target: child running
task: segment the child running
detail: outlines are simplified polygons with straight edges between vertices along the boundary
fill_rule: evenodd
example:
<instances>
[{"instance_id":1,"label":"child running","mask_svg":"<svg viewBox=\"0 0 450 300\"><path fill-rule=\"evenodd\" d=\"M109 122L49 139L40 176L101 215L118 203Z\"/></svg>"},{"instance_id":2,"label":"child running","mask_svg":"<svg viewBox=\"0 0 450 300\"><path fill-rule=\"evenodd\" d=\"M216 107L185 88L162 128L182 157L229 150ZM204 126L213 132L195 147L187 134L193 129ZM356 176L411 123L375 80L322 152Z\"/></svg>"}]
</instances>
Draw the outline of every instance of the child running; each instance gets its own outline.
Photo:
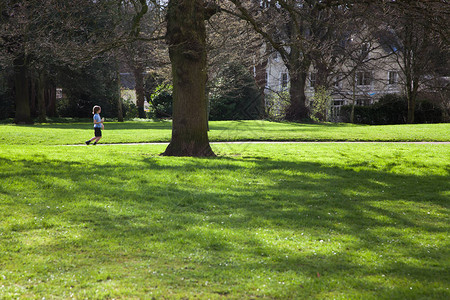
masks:
<instances>
[{"instance_id":1,"label":"child running","mask_svg":"<svg viewBox=\"0 0 450 300\"><path fill-rule=\"evenodd\" d=\"M104 125L103 124L104 120L105 119L100 117L101 109L101 107L97 105L93 107L93 114L94 114L93 118L94 126L95 136L89 140L85 142L87 146L88 145L89 145L91 141L95 140L96 141L92 144L95 145L96 145L99 140L101 139L102 135L102 129L104 129Z\"/></svg>"}]
</instances>

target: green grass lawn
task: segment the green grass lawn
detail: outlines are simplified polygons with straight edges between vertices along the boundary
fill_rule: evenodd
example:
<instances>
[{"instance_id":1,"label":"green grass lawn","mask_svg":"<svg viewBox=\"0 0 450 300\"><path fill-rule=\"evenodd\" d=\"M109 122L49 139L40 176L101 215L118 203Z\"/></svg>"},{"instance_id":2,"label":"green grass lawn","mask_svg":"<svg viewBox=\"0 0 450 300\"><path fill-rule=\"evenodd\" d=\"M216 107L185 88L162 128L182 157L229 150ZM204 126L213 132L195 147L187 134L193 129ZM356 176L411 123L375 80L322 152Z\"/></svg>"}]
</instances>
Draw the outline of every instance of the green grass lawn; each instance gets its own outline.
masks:
<instances>
[{"instance_id":1,"label":"green grass lawn","mask_svg":"<svg viewBox=\"0 0 450 300\"><path fill-rule=\"evenodd\" d=\"M365 299L450 299L450 278L449 211L450 189L450 146L443 144L319 144L213 144L213 149L220 157L208 159L161 157L165 145L54 146L59 135L62 143L79 143L92 135L86 124L62 125L2 126L1 135L10 145L0 145L0 299L152 299ZM367 134L382 137L375 126L329 126L270 123L268 131L279 132L291 127L285 138L347 136L357 140ZM168 129L167 124L160 124L161 130L148 130L155 124L113 123L104 133L104 141L124 142L158 140ZM448 140L448 132L440 137L428 131L431 125L422 125L415 127L386 127L389 141L402 136L441 140ZM235 136L224 128L233 124L218 122L211 125L211 137ZM272 134L251 129L245 137L263 135L268 138ZM436 125L435 131L448 129L448 125Z\"/></svg>"},{"instance_id":2,"label":"green grass lawn","mask_svg":"<svg viewBox=\"0 0 450 300\"><path fill-rule=\"evenodd\" d=\"M450 124L389 125L383 126L375 126L344 124L313 124L281 123L265 121L217 121L210 123L209 137L211 141L273 140L290 141L446 141L450 141ZM92 121L83 123L54 123L31 125L0 125L0 144L43 144L60 145L81 144L86 140L93 136ZM121 123L117 122L105 123L105 129L101 143L169 142L171 135L171 122L167 121L153 122L130 122Z\"/></svg>"}]
</instances>

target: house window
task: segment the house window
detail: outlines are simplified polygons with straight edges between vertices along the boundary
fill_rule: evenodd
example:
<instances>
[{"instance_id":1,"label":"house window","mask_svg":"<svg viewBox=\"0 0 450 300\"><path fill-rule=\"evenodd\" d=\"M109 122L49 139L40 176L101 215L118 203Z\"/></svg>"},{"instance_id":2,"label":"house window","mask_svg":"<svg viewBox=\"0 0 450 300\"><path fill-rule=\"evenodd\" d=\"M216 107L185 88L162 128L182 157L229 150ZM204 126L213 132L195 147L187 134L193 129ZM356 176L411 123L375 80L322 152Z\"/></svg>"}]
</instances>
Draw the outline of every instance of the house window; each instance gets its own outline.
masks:
<instances>
[{"instance_id":1,"label":"house window","mask_svg":"<svg viewBox=\"0 0 450 300\"><path fill-rule=\"evenodd\" d=\"M56 99L62 99L63 97L62 88L56 88Z\"/></svg>"},{"instance_id":2,"label":"house window","mask_svg":"<svg viewBox=\"0 0 450 300\"><path fill-rule=\"evenodd\" d=\"M343 100L334 100L333 102L333 106L335 107L339 107L344 105L345 101Z\"/></svg>"},{"instance_id":3,"label":"house window","mask_svg":"<svg viewBox=\"0 0 450 300\"><path fill-rule=\"evenodd\" d=\"M333 87L336 88L341 88L341 77L338 75L334 77L333 83Z\"/></svg>"},{"instance_id":4,"label":"house window","mask_svg":"<svg viewBox=\"0 0 450 300\"><path fill-rule=\"evenodd\" d=\"M371 104L371 100L369 99L357 99L356 101L356 105L361 106L369 106Z\"/></svg>"},{"instance_id":5,"label":"house window","mask_svg":"<svg viewBox=\"0 0 450 300\"><path fill-rule=\"evenodd\" d=\"M344 104L345 106L345 100L341 99L335 99L337 100L333 100L331 110L331 120L336 122L340 120L341 116L341 108Z\"/></svg>"},{"instance_id":6,"label":"house window","mask_svg":"<svg viewBox=\"0 0 450 300\"><path fill-rule=\"evenodd\" d=\"M287 87L288 83L288 78L287 73L281 73L281 85L283 88Z\"/></svg>"},{"instance_id":7,"label":"house window","mask_svg":"<svg viewBox=\"0 0 450 300\"><path fill-rule=\"evenodd\" d=\"M316 86L317 74L318 73L310 73L310 85L311 87L315 87Z\"/></svg>"},{"instance_id":8,"label":"house window","mask_svg":"<svg viewBox=\"0 0 450 300\"><path fill-rule=\"evenodd\" d=\"M273 55L273 57L274 61L278 62L279 61L279 57L278 52L274 52Z\"/></svg>"},{"instance_id":9,"label":"house window","mask_svg":"<svg viewBox=\"0 0 450 300\"><path fill-rule=\"evenodd\" d=\"M372 82L372 76L371 72L358 72L356 75L357 85L360 86L370 86Z\"/></svg>"},{"instance_id":10,"label":"house window","mask_svg":"<svg viewBox=\"0 0 450 300\"><path fill-rule=\"evenodd\" d=\"M370 47L369 44L366 43L362 45L360 54L363 59L368 57L370 51Z\"/></svg>"},{"instance_id":11,"label":"house window","mask_svg":"<svg viewBox=\"0 0 450 300\"><path fill-rule=\"evenodd\" d=\"M393 85L398 83L398 72L394 71L390 71L389 73L388 71L388 81L389 85Z\"/></svg>"}]
</instances>

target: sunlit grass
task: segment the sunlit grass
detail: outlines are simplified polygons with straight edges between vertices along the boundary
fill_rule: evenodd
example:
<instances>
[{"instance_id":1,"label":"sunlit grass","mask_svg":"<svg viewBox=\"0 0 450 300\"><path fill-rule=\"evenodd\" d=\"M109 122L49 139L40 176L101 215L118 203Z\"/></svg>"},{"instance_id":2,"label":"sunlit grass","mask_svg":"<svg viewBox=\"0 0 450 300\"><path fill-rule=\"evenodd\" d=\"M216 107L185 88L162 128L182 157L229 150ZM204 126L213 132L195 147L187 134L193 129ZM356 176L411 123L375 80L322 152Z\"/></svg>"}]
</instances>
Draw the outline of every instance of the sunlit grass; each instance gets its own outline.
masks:
<instances>
[{"instance_id":1,"label":"sunlit grass","mask_svg":"<svg viewBox=\"0 0 450 300\"><path fill-rule=\"evenodd\" d=\"M344 124L313 124L281 123L265 121L217 121L210 123L210 130L208 134L211 141L246 141L250 140L281 141L450 141L450 124L431 124L375 126ZM82 144L93 135L92 122L87 123L58 123L38 124L30 126L16 125L0 125L0 144L49 144L53 145L74 144ZM144 122L131 121L122 123L116 122L106 123L101 143L130 143L153 142L169 142L171 137L171 122L167 121L153 122Z\"/></svg>"},{"instance_id":2,"label":"sunlit grass","mask_svg":"<svg viewBox=\"0 0 450 300\"><path fill-rule=\"evenodd\" d=\"M0 299L41 298L138 299L156 298L245 299L262 298L293 299L449 299L449 254L450 147L446 145L364 144L313 144L271 145L212 145L219 158L209 159L160 157L165 145L121 145L92 147L25 145L0 146Z\"/></svg>"}]
</instances>

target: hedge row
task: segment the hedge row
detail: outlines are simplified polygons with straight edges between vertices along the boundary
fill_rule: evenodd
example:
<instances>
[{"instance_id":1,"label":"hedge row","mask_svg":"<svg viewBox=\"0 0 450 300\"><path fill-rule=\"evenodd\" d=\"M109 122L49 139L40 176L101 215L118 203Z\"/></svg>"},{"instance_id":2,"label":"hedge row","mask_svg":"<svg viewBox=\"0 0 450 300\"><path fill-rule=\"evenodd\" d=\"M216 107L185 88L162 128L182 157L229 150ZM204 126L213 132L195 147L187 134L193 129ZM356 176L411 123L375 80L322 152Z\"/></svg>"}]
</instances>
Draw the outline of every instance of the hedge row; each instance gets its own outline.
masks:
<instances>
[{"instance_id":1,"label":"hedge row","mask_svg":"<svg viewBox=\"0 0 450 300\"><path fill-rule=\"evenodd\" d=\"M354 115L354 123L361 124L377 125L394 124L406 124L407 121L408 107L406 98L402 96L391 94L383 96L378 102L368 106L355 106ZM420 100L416 102L415 113L415 123L439 123L443 122L443 110L431 102L426 100ZM352 107L351 105L346 105L341 108L341 116L343 122L350 122L350 118Z\"/></svg>"}]
</instances>

